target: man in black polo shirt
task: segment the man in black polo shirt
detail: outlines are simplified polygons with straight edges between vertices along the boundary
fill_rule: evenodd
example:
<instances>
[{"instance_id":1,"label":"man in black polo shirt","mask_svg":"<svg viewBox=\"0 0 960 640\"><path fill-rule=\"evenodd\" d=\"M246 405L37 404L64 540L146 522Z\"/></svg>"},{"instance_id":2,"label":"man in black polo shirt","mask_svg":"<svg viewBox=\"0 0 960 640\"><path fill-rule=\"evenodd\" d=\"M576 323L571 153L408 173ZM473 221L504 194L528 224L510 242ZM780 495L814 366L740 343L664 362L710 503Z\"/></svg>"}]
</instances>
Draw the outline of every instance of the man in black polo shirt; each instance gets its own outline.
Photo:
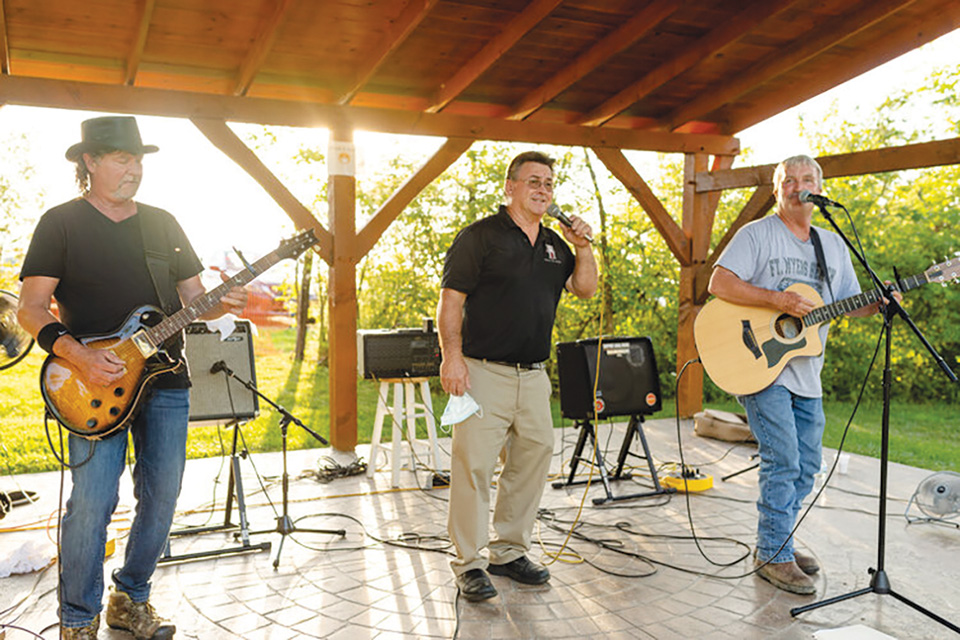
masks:
<instances>
[{"instance_id":1,"label":"man in black polo shirt","mask_svg":"<svg viewBox=\"0 0 960 640\"><path fill-rule=\"evenodd\" d=\"M553 159L539 152L525 152L512 159L504 186L505 203L496 214L469 225L457 235L446 256L437 315L442 352L441 381L444 389L454 397L468 393L479 405L479 411L454 427L448 528L458 556L451 564L461 593L469 602L489 599L497 594L485 570L528 584L544 584L550 577L547 569L530 561L525 555L531 547L531 535L553 452L553 426L549 400L552 388L543 363L550 356L550 342L557 304L564 288L580 298L590 298L597 289L598 271L589 240L591 228L576 215L561 229L573 252L555 231L540 225L553 196ZM493 522L496 538L489 542L489 490L500 451L505 453L498 486ZM488 546L489 561L480 554Z\"/></svg>"}]
</instances>

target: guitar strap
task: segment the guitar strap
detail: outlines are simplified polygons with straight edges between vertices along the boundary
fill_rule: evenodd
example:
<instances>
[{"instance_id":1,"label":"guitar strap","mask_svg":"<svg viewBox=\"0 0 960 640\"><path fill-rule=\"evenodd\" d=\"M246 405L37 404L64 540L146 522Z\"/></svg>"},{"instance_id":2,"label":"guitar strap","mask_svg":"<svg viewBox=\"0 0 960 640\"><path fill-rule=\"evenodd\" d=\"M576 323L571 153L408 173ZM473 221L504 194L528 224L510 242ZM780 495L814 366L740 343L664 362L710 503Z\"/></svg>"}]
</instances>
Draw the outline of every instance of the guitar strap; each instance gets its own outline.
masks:
<instances>
[{"instance_id":1,"label":"guitar strap","mask_svg":"<svg viewBox=\"0 0 960 640\"><path fill-rule=\"evenodd\" d=\"M161 216L148 207L141 207L139 211L140 219L140 225L146 262L155 290L164 312L169 316L177 311L176 301L171 299L168 292L175 290L171 278L170 258L168 249L167 234L161 220Z\"/></svg>"},{"instance_id":2,"label":"guitar strap","mask_svg":"<svg viewBox=\"0 0 960 640\"><path fill-rule=\"evenodd\" d=\"M835 302L836 298L833 292L830 278L821 242L818 234L816 228L811 226L810 230L810 234L819 268L822 273L831 296L831 302Z\"/></svg>"}]
</instances>

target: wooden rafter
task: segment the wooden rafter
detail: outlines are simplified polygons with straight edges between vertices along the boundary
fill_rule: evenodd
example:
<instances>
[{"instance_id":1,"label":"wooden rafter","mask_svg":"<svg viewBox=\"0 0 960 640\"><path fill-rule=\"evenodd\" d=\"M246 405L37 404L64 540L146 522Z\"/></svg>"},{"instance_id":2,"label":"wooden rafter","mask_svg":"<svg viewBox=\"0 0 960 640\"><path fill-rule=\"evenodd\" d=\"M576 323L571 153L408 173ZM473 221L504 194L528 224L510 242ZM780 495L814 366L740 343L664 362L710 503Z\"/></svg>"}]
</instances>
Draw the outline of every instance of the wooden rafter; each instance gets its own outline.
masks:
<instances>
[{"instance_id":1,"label":"wooden rafter","mask_svg":"<svg viewBox=\"0 0 960 640\"><path fill-rule=\"evenodd\" d=\"M7 35L6 15L4 4L4 0L0 0L0 75L7 75L11 74L10 67L9 45Z\"/></svg>"},{"instance_id":2,"label":"wooden rafter","mask_svg":"<svg viewBox=\"0 0 960 640\"><path fill-rule=\"evenodd\" d=\"M743 95L758 86L798 66L824 51L834 47L845 40L895 13L916 0L871 0L850 14L832 23L816 26L810 38L799 40L787 50L760 62L732 81L725 81L701 92L700 97L677 109L660 120L658 125L669 130L675 129L686 123L704 116Z\"/></svg>"},{"instance_id":3,"label":"wooden rafter","mask_svg":"<svg viewBox=\"0 0 960 640\"><path fill-rule=\"evenodd\" d=\"M642 207L681 265L686 266L690 265L691 245L690 240L682 229L670 215L656 196L620 150L596 147L592 149L608 169L628 190Z\"/></svg>"},{"instance_id":4,"label":"wooden rafter","mask_svg":"<svg viewBox=\"0 0 960 640\"><path fill-rule=\"evenodd\" d=\"M349 88L338 97L337 103L343 105L349 104L355 96L377 71L390 55L400 47L436 4L438 0L411 0L406 5L397 19L388 24L383 37L371 50L362 62L358 63L355 79Z\"/></svg>"},{"instance_id":5,"label":"wooden rafter","mask_svg":"<svg viewBox=\"0 0 960 640\"><path fill-rule=\"evenodd\" d=\"M425 111L429 113L439 112L451 101L486 71L525 35L556 8L562 0L535 0L505 26L503 30L486 45L451 78L444 82Z\"/></svg>"},{"instance_id":6,"label":"wooden rafter","mask_svg":"<svg viewBox=\"0 0 960 640\"><path fill-rule=\"evenodd\" d=\"M319 255L329 264L332 259L332 247L333 239L331 235L306 207L297 200L282 183L236 135L224 121L201 118L190 118L194 125L220 150L254 178L294 222L299 229L313 229L319 241L317 248Z\"/></svg>"},{"instance_id":7,"label":"wooden rafter","mask_svg":"<svg viewBox=\"0 0 960 640\"><path fill-rule=\"evenodd\" d=\"M133 41L132 47L126 59L123 85L134 85L142 58L156 2L155 0L139 0L138 5L139 15L138 26Z\"/></svg>"},{"instance_id":8,"label":"wooden rafter","mask_svg":"<svg viewBox=\"0 0 960 640\"><path fill-rule=\"evenodd\" d=\"M607 60L631 45L657 26L663 20L677 10L679 4L674 0L658 0L643 8L638 14L611 33L594 44L571 63L540 86L525 96L512 110L510 118L518 120L524 119Z\"/></svg>"},{"instance_id":9,"label":"wooden rafter","mask_svg":"<svg viewBox=\"0 0 960 640\"><path fill-rule=\"evenodd\" d=\"M601 125L639 101L657 89L752 30L763 21L795 3L798 0L758 0L696 42L683 49L676 55L651 71L646 72L636 81L613 97L609 99L578 120L577 124L592 126Z\"/></svg>"},{"instance_id":10,"label":"wooden rafter","mask_svg":"<svg viewBox=\"0 0 960 640\"><path fill-rule=\"evenodd\" d=\"M0 93L8 103L34 106L218 120L298 127L327 127L348 124L355 129L402 135L420 135L573 146L603 147L668 152L700 152L723 155L737 155L740 143L735 137L713 135L582 127L558 123L522 122L446 114L428 114L390 109L338 106L246 97L214 95L123 86L4 76L0 76Z\"/></svg>"},{"instance_id":11,"label":"wooden rafter","mask_svg":"<svg viewBox=\"0 0 960 640\"><path fill-rule=\"evenodd\" d=\"M824 178L834 178L947 165L960 164L960 137L946 140L919 143L873 150L826 156L816 158L823 170ZM756 186L771 185L776 164L755 166L698 173L696 177L696 189L698 193Z\"/></svg>"},{"instance_id":12,"label":"wooden rafter","mask_svg":"<svg viewBox=\"0 0 960 640\"><path fill-rule=\"evenodd\" d=\"M392 195L358 233L356 247L358 257L366 255L389 226L412 200L418 196L420 192L468 150L474 140L462 138L453 138L446 141L437 152Z\"/></svg>"},{"instance_id":13,"label":"wooden rafter","mask_svg":"<svg viewBox=\"0 0 960 640\"><path fill-rule=\"evenodd\" d=\"M278 30L288 13L293 0L277 0L270 15L259 28L255 39L238 71L236 83L233 90L234 95L245 95L272 48L278 34Z\"/></svg>"}]
</instances>

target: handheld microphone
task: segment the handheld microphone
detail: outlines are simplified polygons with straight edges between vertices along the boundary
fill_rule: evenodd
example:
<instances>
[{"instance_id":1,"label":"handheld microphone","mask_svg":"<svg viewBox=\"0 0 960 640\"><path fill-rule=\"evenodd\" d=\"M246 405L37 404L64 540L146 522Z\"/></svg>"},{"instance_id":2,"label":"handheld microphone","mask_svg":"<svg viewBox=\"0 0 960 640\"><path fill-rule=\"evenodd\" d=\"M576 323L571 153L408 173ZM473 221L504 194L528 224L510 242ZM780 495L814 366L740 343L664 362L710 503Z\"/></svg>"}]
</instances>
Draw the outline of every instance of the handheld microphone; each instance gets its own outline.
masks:
<instances>
[{"instance_id":1,"label":"handheld microphone","mask_svg":"<svg viewBox=\"0 0 960 640\"><path fill-rule=\"evenodd\" d=\"M809 190L801 190L797 196L801 203L812 203L822 207L827 206L831 206L843 208L843 205L840 204L821 195L811 193Z\"/></svg>"},{"instance_id":2,"label":"handheld microphone","mask_svg":"<svg viewBox=\"0 0 960 640\"><path fill-rule=\"evenodd\" d=\"M226 363L222 360L221 360L214 363L211 368L210 371L211 374L215 374L227 369Z\"/></svg>"},{"instance_id":3,"label":"handheld microphone","mask_svg":"<svg viewBox=\"0 0 960 640\"><path fill-rule=\"evenodd\" d=\"M551 203L546 210L546 214L558 220L567 227L572 228L572 221L555 203ZM591 235L587 234L584 237L591 243L593 243L593 239Z\"/></svg>"}]
</instances>

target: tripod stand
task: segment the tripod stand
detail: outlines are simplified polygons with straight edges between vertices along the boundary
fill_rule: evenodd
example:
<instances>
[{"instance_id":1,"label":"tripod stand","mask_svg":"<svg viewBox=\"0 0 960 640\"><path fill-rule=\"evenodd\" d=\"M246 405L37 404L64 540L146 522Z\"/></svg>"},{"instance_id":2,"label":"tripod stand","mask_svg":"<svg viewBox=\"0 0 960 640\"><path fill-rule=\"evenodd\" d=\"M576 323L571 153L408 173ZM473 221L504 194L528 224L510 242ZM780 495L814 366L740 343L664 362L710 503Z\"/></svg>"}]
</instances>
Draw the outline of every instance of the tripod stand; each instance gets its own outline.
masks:
<instances>
[{"instance_id":1,"label":"tripod stand","mask_svg":"<svg viewBox=\"0 0 960 640\"><path fill-rule=\"evenodd\" d=\"M818 204L821 211L865 268L878 289L885 292L885 297L889 302L882 307L885 337L885 361L882 386L883 390L878 527L877 568L867 570L873 576L868 587L789 610L793 617L808 611L840 602L870 593L891 596L951 630L960 634L960 627L894 591L891 586L885 567L887 482L888 474L889 444L889 423L891 388L892 321L895 315L900 315L953 382L957 382L957 378L946 363L928 342L909 316L892 295L893 287L884 285L834 221L823 204Z\"/></svg>"},{"instance_id":2,"label":"tripod stand","mask_svg":"<svg viewBox=\"0 0 960 640\"><path fill-rule=\"evenodd\" d=\"M223 361L219 361L213 365L211 371L220 371L237 381L270 405L281 414L280 426L281 430L283 470L282 475L282 514L276 518L277 522L275 529L251 531L249 535L256 535L268 533L280 533L281 539L273 565L274 569L278 568L284 543L287 536L297 532L318 533L345 536L346 531L342 529L334 530L298 528L289 515L288 507L289 503L289 481L287 457L288 446L288 426L292 421L324 445L328 444L327 440L306 426L297 418L284 408L260 392L252 382L244 380L236 375Z\"/></svg>"}]
</instances>

